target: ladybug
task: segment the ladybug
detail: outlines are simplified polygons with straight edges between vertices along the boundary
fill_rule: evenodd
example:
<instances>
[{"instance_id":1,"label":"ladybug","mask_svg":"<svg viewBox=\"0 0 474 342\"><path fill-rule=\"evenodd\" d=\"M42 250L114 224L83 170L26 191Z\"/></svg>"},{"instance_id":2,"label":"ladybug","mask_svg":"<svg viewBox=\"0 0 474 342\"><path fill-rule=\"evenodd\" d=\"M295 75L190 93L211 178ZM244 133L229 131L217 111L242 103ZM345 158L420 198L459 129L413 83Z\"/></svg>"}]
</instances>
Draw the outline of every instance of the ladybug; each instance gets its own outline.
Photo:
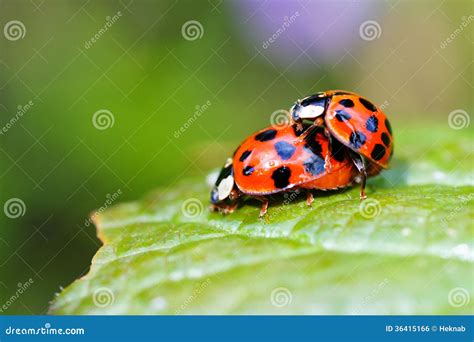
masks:
<instances>
[{"instance_id":1,"label":"ladybug","mask_svg":"<svg viewBox=\"0 0 474 342\"><path fill-rule=\"evenodd\" d=\"M368 100L355 93L341 90L331 90L312 95L297 101L290 110L291 121L301 128L303 120L312 120L315 126L324 127L324 131L330 142L334 138L360 156L355 162L362 176L362 188L364 188L368 165L372 163L382 168L386 168L393 153L393 138L391 126L386 116L381 109ZM366 198L365 191L361 191L361 199ZM328 164L329 170L332 165Z\"/></svg>"},{"instance_id":2,"label":"ladybug","mask_svg":"<svg viewBox=\"0 0 474 342\"><path fill-rule=\"evenodd\" d=\"M228 159L221 171L211 192L211 209L227 213L233 212L237 208L240 198L247 196L258 200L262 202L260 218L266 214L268 206L268 196L277 193L302 189L307 190L307 204L311 205L313 200L312 189L323 190L332 190L346 187L361 181L359 169L354 161L358 157L352 155L352 151L335 139L331 141L331 147L323 127L304 125L300 131L297 125L287 125L282 127L268 127L257 132L246 139L236 150L233 157ZM381 169L375 166L369 168L369 175L376 175ZM331 172L327 171L326 164L329 160L331 164ZM305 134L304 139L298 139Z\"/></svg>"}]
</instances>

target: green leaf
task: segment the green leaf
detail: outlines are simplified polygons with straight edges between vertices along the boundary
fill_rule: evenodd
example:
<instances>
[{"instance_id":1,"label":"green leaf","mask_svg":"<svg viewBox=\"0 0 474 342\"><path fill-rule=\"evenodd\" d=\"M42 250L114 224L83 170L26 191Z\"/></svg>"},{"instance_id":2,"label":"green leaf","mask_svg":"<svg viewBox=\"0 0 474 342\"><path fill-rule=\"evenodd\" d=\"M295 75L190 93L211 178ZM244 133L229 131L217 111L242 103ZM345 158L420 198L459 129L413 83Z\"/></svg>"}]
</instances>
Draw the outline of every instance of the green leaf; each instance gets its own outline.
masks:
<instances>
[{"instance_id":1,"label":"green leaf","mask_svg":"<svg viewBox=\"0 0 474 342\"><path fill-rule=\"evenodd\" d=\"M259 202L248 201L233 214L225 216L207 211L209 186L203 177L194 178L158 191L140 201L117 205L96 216L97 233L105 244L93 259L90 272L64 290L53 302L51 312L55 314L468 314L474 310L473 285L473 239L472 132L441 128L402 130L397 137L393 167L369 182L367 201L359 202L357 188L346 191L319 193L311 209L306 206L303 196L276 196L265 219L258 219Z\"/></svg>"}]
</instances>

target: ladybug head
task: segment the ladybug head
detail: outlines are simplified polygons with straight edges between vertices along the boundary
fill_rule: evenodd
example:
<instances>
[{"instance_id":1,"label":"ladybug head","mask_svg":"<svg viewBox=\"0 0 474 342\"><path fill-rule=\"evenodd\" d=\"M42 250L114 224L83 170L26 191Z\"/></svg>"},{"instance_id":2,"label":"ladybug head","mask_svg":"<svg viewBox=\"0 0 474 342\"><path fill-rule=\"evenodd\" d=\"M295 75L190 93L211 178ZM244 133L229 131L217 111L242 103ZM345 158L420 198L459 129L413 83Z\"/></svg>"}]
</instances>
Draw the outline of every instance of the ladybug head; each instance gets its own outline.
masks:
<instances>
[{"instance_id":1,"label":"ladybug head","mask_svg":"<svg viewBox=\"0 0 474 342\"><path fill-rule=\"evenodd\" d=\"M232 160L233 159L229 158L224 166L221 170L214 186L211 192L211 204L219 204L223 203L227 200L233 200L234 194L236 190L236 187L234 179L233 170Z\"/></svg>"},{"instance_id":2,"label":"ladybug head","mask_svg":"<svg viewBox=\"0 0 474 342\"><path fill-rule=\"evenodd\" d=\"M328 97L325 93L321 92L304 98L304 99L296 101L290 110L291 116L294 122L300 122L304 120L313 120L320 116L324 114L326 110L328 102Z\"/></svg>"}]
</instances>

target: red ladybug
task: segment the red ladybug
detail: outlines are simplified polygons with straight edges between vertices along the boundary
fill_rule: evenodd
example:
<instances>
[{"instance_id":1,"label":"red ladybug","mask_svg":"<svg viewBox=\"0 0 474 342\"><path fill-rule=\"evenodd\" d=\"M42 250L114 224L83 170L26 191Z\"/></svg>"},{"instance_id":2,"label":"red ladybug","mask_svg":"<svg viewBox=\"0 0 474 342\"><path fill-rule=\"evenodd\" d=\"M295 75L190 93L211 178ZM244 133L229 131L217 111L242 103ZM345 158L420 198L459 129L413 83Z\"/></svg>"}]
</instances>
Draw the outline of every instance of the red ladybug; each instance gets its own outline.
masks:
<instances>
[{"instance_id":1,"label":"red ladybug","mask_svg":"<svg viewBox=\"0 0 474 342\"><path fill-rule=\"evenodd\" d=\"M276 128L272 126L259 131L247 138L235 151L233 158L229 158L220 173L211 194L212 209L227 213L233 212L238 205L240 198L246 195L263 202L260 214L260 218L266 214L268 206L268 195L296 189L307 189L307 202L309 206L313 200L311 189L328 190L343 188L351 185L360 178L360 174L351 151L335 139L332 140L331 147L322 127L309 128L308 124L299 131L296 125ZM377 174L381 169L375 165L369 165L369 175ZM326 162L331 162L331 172L327 171ZM304 134L304 139L298 139Z\"/></svg>"},{"instance_id":2,"label":"red ladybug","mask_svg":"<svg viewBox=\"0 0 474 342\"><path fill-rule=\"evenodd\" d=\"M393 153L393 138L390 124L385 114L371 102L357 94L352 92L337 90L332 90L312 95L297 101L291 109L291 121L301 127L303 120L309 120L314 121L314 125L323 127L329 140L333 137L353 151L359 157L356 164L364 179L369 162L373 163L385 169ZM365 198L365 194L362 190L360 198ZM363 187L366 180L362 179ZM311 132L311 128L306 131Z\"/></svg>"}]
</instances>

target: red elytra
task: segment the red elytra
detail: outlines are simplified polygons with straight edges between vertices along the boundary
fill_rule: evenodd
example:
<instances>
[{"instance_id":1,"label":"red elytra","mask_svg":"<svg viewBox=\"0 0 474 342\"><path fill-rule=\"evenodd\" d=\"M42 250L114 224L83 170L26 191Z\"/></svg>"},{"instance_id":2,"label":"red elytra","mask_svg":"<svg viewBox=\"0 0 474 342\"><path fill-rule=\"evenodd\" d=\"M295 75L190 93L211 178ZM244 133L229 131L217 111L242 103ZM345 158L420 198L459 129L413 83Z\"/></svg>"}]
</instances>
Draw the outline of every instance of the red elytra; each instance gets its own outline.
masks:
<instances>
[{"instance_id":1,"label":"red elytra","mask_svg":"<svg viewBox=\"0 0 474 342\"><path fill-rule=\"evenodd\" d=\"M328 141L321 130L315 130L303 140L297 138L299 134L294 126L285 126L283 127L269 127L259 131L250 136L239 146L234 154L233 160L234 178L237 186L242 193L249 195L267 195L297 187L301 187L327 190L346 186L351 183L355 168L349 157L347 149L338 150L331 158L332 173L326 172L324 156L328 153Z\"/></svg>"},{"instance_id":2,"label":"red elytra","mask_svg":"<svg viewBox=\"0 0 474 342\"><path fill-rule=\"evenodd\" d=\"M353 155L350 150L336 140L332 140L331 145L322 128L312 128L310 132L307 125L299 132L296 125L280 127L268 127L253 134L241 143L235 152L233 158L228 161L222 170L211 193L212 209L227 213L234 211L237 207L239 198L245 195L261 200L263 204L260 216L265 215L268 205L267 195L298 189L308 189L307 203L311 205L312 199L311 189L324 190L332 190L352 185L361 174ZM368 174L373 175L379 173L381 169L375 165L369 165ZM365 184L365 178L362 182L361 195ZM299 138L304 135L304 139Z\"/></svg>"},{"instance_id":3,"label":"red elytra","mask_svg":"<svg viewBox=\"0 0 474 342\"><path fill-rule=\"evenodd\" d=\"M341 90L331 90L312 95L296 102L291 110L291 119L293 123L301 124L305 120L312 120L317 125L326 127L330 135L355 152L383 168L387 168L390 159L393 153L393 137L390 124L386 116L381 109L363 97L355 93Z\"/></svg>"}]
</instances>

